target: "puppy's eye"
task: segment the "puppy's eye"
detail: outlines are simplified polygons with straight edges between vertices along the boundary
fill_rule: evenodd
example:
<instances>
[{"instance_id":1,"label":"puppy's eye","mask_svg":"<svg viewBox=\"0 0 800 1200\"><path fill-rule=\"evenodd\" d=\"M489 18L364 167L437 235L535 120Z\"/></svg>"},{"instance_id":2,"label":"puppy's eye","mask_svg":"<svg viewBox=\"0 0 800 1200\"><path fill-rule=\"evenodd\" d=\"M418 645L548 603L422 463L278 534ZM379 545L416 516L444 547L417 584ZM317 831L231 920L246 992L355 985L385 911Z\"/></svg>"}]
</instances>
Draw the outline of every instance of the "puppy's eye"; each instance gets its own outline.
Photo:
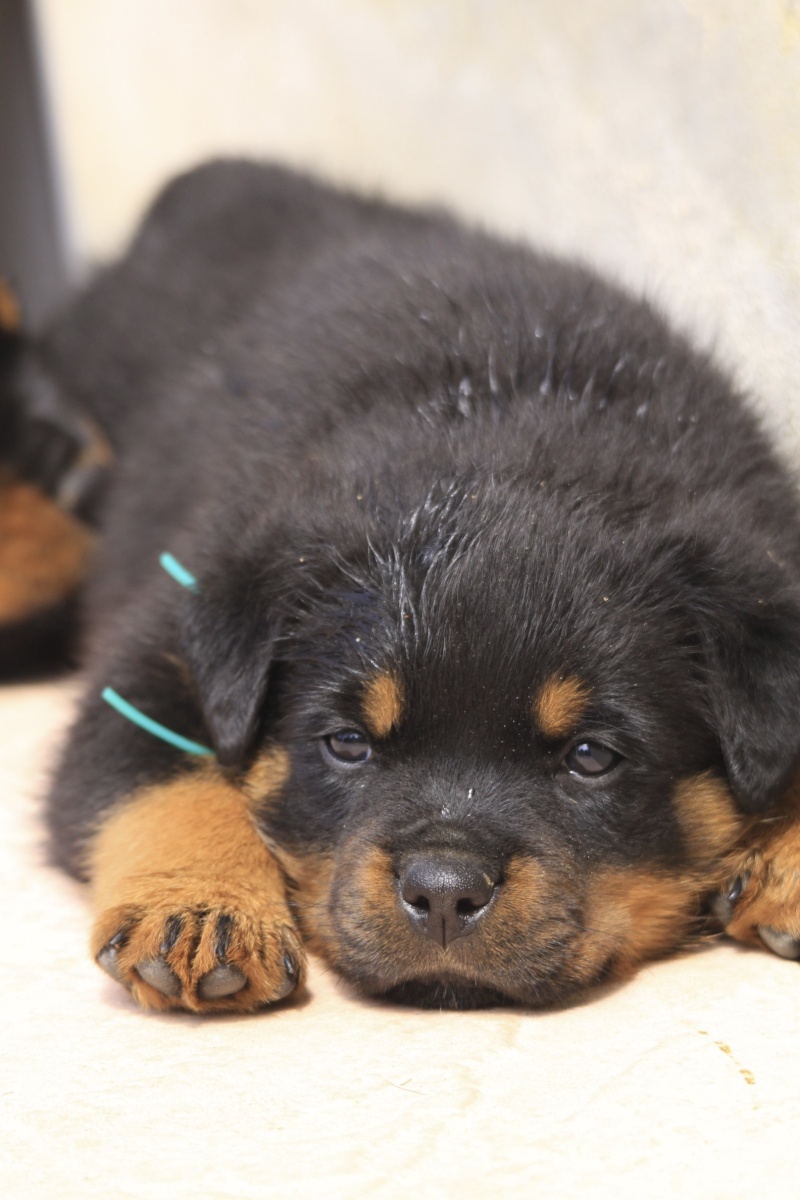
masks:
<instances>
[{"instance_id":1,"label":"puppy's eye","mask_svg":"<svg viewBox=\"0 0 800 1200\"><path fill-rule=\"evenodd\" d=\"M367 762L372 757L372 747L365 735L356 730L344 728L324 737L323 742L327 751L335 760L346 763L357 764Z\"/></svg>"},{"instance_id":2,"label":"puppy's eye","mask_svg":"<svg viewBox=\"0 0 800 1200\"><path fill-rule=\"evenodd\" d=\"M577 744L570 749L563 760L568 770L574 774L585 777L595 777L605 774L614 768L621 761L621 755L597 742L585 741Z\"/></svg>"}]
</instances>

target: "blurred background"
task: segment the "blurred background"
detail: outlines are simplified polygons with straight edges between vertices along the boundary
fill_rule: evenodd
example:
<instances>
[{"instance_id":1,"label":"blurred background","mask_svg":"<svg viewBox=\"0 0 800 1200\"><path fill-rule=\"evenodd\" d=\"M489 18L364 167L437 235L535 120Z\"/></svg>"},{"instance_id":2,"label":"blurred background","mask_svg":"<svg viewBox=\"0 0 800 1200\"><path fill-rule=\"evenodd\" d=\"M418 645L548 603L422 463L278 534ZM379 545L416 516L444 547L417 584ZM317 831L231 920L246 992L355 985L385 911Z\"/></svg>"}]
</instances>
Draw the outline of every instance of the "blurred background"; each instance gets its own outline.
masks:
<instances>
[{"instance_id":1,"label":"blurred background","mask_svg":"<svg viewBox=\"0 0 800 1200\"><path fill-rule=\"evenodd\" d=\"M211 154L236 153L275 158L390 197L442 202L489 227L583 256L654 299L701 344L715 346L718 355L762 401L788 452L800 456L800 0L382 0L40 0L36 7L38 59L45 87L64 280L121 249L150 195L170 174ZM24 0L0 0L0 11L24 7Z\"/></svg>"}]
</instances>

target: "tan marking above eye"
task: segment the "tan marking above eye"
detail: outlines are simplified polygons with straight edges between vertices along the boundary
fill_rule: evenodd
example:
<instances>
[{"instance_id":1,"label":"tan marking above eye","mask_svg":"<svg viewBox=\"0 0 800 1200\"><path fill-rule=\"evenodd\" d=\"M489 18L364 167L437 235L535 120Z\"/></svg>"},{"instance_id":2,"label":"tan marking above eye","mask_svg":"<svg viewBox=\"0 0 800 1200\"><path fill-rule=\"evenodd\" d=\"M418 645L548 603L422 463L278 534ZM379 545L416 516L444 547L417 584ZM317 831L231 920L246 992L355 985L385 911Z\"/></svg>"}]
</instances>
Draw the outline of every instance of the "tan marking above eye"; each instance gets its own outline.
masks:
<instances>
[{"instance_id":1,"label":"tan marking above eye","mask_svg":"<svg viewBox=\"0 0 800 1200\"><path fill-rule=\"evenodd\" d=\"M365 687L362 699L362 713L369 732L376 737L384 737L399 724L403 712L404 698L401 686L391 672L380 672L371 678Z\"/></svg>"},{"instance_id":2,"label":"tan marking above eye","mask_svg":"<svg viewBox=\"0 0 800 1200\"><path fill-rule=\"evenodd\" d=\"M562 677L556 675L549 678L541 688L534 700L532 708L533 720L540 731L548 738L556 738L563 737L573 731L585 710L590 697L590 691L587 685L575 676Z\"/></svg>"}]
</instances>

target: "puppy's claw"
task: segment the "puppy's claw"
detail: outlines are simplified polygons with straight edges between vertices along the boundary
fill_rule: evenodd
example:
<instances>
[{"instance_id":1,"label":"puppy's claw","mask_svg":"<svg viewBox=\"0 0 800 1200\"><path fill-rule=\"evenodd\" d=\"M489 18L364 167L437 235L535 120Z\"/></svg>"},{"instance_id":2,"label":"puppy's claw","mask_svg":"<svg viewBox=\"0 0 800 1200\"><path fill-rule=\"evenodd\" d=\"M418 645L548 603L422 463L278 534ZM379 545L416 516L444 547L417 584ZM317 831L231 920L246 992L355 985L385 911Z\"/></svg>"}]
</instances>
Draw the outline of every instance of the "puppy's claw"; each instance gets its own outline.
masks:
<instances>
[{"instance_id":1,"label":"puppy's claw","mask_svg":"<svg viewBox=\"0 0 800 1200\"><path fill-rule=\"evenodd\" d=\"M119 967L118 958L118 950L110 943L99 952L96 958L98 965L114 980L119 983L126 983L124 977Z\"/></svg>"},{"instance_id":2,"label":"puppy's claw","mask_svg":"<svg viewBox=\"0 0 800 1200\"><path fill-rule=\"evenodd\" d=\"M800 958L800 940L786 932L775 929L765 925L757 926L759 936L766 946L776 954L784 958L795 960Z\"/></svg>"},{"instance_id":3,"label":"puppy's claw","mask_svg":"<svg viewBox=\"0 0 800 1200\"><path fill-rule=\"evenodd\" d=\"M286 974L286 978L284 982L278 990L274 998L274 1002L284 999L294 991L298 983L299 977L299 968L292 954L287 951L283 956L283 964Z\"/></svg>"},{"instance_id":4,"label":"puppy's claw","mask_svg":"<svg viewBox=\"0 0 800 1200\"><path fill-rule=\"evenodd\" d=\"M184 927L184 923L181 917L176 915L169 918L166 924L163 939L160 946L160 952L162 956L166 955L175 945Z\"/></svg>"},{"instance_id":5,"label":"puppy's claw","mask_svg":"<svg viewBox=\"0 0 800 1200\"><path fill-rule=\"evenodd\" d=\"M143 980L162 994L169 997L178 997L181 992L181 983L177 976L163 959L156 958L141 962L136 965L136 970Z\"/></svg>"},{"instance_id":6,"label":"puppy's claw","mask_svg":"<svg viewBox=\"0 0 800 1200\"><path fill-rule=\"evenodd\" d=\"M201 978L198 984L198 996L204 1000L213 1000L235 994L243 989L248 982L244 973L235 966L225 965L220 965L209 972Z\"/></svg>"},{"instance_id":7,"label":"puppy's claw","mask_svg":"<svg viewBox=\"0 0 800 1200\"><path fill-rule=\"evenodd\" d=\"M748 883L748 875L740 875L731 883L725 891L716 895L712 900L710 906L712 914L723 926L727 926L732 920L736 903L739 901Z\"/></svg>"},{"instance_id":8,"label":"puppy's claw","mask_svg":"<svg viewBox=\"0 0 800 1200\"><path fill-rule=\"evenodd\" d=\"M214 948L217 958L223 964L229 948L234 922L233 918L230 914L224 913L219 916L217 921Z\"/></svg>"}]
</instances>

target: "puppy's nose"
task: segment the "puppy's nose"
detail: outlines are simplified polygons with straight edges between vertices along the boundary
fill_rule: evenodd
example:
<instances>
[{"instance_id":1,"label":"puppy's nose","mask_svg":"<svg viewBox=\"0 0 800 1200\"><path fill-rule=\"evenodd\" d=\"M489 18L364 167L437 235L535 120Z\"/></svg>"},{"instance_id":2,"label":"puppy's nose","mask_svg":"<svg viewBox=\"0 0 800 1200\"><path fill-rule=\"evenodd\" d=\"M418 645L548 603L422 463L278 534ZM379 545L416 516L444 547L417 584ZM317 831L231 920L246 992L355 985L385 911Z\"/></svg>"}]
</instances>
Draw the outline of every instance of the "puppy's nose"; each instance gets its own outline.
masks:
<instances>
[{"instance_id":1,"label":"puppy's nose","mask_svg":"<svg viewBox=\"0 0 800 1200\"><path fill-rule=\"evenodd\" d=\"M417 931L430 937L446 949L453 940L473 932L492 898L496 884L488 870L475 859L437 853L415 856L407 860L401 869L399 885L402 904L412 925Z\"/></svg>"}]
</instances>

